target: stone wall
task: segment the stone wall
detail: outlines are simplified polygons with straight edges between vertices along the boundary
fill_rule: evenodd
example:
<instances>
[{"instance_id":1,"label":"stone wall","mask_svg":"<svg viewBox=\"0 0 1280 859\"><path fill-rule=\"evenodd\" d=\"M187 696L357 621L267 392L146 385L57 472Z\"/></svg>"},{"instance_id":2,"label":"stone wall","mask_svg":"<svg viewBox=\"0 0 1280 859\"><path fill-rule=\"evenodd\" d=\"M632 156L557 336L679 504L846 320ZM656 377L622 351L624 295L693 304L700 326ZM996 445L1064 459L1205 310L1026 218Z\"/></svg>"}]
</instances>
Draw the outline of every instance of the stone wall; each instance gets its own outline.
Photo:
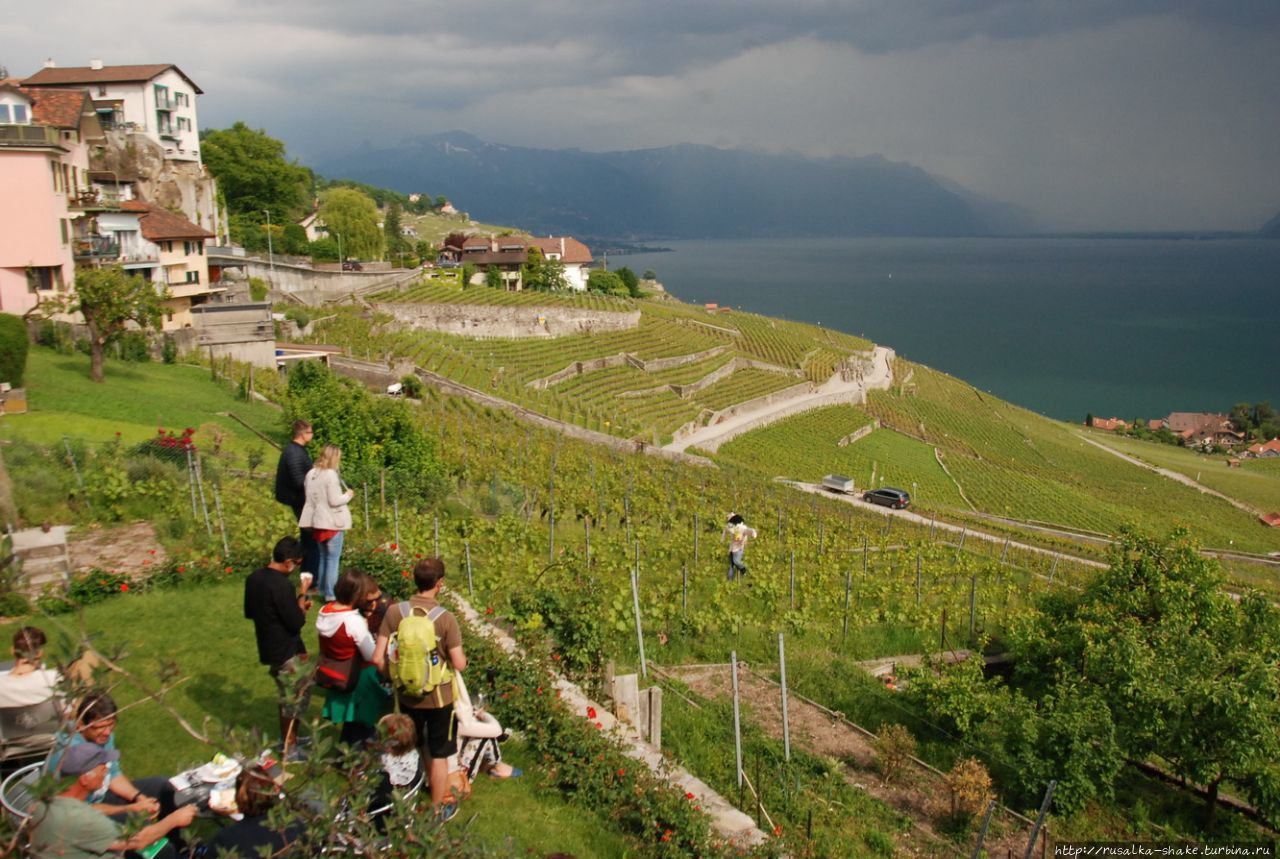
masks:
<instances>
[{"instance_id":1,"label":"stone wall","mask_svg":"<svg viewBox=\"0 0 1280 859\"><path fill-rule=\"evenodd\" d=\"M583 374L619 366L629 365L646 372L654 372L698 362L723 353L728 347L718 346L701 352L666 358L645 360L626 352L587 361L578 361L555 373L543 378L529 382L528 386L538 390L543 390L554 385ZM656 390L664 389L669 386L659 386Z\"/></svg>"},{"instance_id":2,"label":"stone wall","mask_svg":"<svg viewBox=\"0 0 1280 859\"><path fill-rule=\"evenodd\" d=\"M881 426L878 418L871 423L856 430L838 441L837 446L843 448L862 439Z\"/></svg>"},{"instance_id":3,"label":"stone wall","mask_svg":"<svg viewBox=\"0 0 1280 859\"><path fill-rule=\"evenodd\" d=\"M628 330L639 326L640 310L627 312L607 311L584 308L480 305L468 304L411 304L380 303L373 306L376 310L392 315L398 322L411 328L465 336L503 338L548 337Z\"/></svg>"}]
</instances>

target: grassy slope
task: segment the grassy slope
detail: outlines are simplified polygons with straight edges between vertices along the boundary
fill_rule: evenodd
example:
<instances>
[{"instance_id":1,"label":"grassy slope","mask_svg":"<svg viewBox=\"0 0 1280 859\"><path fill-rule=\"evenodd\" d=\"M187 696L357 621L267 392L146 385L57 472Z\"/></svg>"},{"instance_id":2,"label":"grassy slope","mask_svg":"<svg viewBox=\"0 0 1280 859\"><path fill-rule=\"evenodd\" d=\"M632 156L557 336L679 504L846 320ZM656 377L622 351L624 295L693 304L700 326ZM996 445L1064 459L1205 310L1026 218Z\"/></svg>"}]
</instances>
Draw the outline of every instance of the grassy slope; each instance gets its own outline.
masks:
<instances>
[{"instance_id":1,"label":"grassy slope","mask_svg":"<svg viewBox=\"0 0 1280 859\"><path fill-rule=\"evenodd\" d=\"M133 595L90 607L84 613L84 628L101 652L112 653L117 646L128 647L122 665L144 678L154 675L163 661L176 663L184 680L167 695L167 703L199 728L209 716L208 735L217 737L223 725L260 726L273 736L276 722L274 687L264 667L258 664L251 624L242 617L242 578L249 571L237 569L224 584L197 589ZM623 857L629 846L595 816L565 802L538 781L535 762L515 743L504 746L505 757L531 774L526 779L507 781L482 778L464 808L462 817L477 816L468 830L485 843L498 846L509 838L518 851L541 855L555 850L591 857ZM116 734L126 772L140 776L172 773L210 759L216 750L193 739L157 703L145 701L123 714ZM65 615L57 621L44 618L38 622L51 634L57 622L68 640L76 638L77 620ZM143 696L126 681L113 691L122 707ZM9 641L17 624L0 625L0 640ZM311 717L318 717L322 701L317 695L312 702ZM309 649L315 651L314 627L308 626ZM65 652L63 643L52 645L52 652Z\"/></svg>"},{"instance_id":2,"label":"grassy slope","mask_svg":"<svg viewBox=\"0 0 1280 859\"><path fill-rule=\"evenodd\" d=\"M1280 467L1268 467L1270 463L1258 460L1245 460L1239 468L1228 467L1226 455L1205 455L1185 448L1125 437L1100 431L1095 431L1089 436L1100 442L1156 466L1178 472L1220 492L1265 511L1280 510ZM1280 464L1279 459L1271 461Z\"/></svg>"},{"instance_id":3,"label":"grassy slope","mask_svg":"<svg viewBox=\"0 0 1280 859\"><path fill-rule=\"evenodd\" d=\"M125 443L139 442L154 436L158 427L181 432L184 428L215 424L229 433L228 444L233 450L266 444L225 412L233 412L256 430L278 441L285 440L280 411L262 403L239 401L229 396L225 385L211 381L209 371L194 367L108 361L106 384L96 384L88 378L88 356L59 354L47 348L33 347L29 355L27 391L30 411L24 415L7 416L0 424L0 438L22 438L46 443L56 441L63 435L94 441L109 441L117 431Z\"/></svg>"}]
</instances>

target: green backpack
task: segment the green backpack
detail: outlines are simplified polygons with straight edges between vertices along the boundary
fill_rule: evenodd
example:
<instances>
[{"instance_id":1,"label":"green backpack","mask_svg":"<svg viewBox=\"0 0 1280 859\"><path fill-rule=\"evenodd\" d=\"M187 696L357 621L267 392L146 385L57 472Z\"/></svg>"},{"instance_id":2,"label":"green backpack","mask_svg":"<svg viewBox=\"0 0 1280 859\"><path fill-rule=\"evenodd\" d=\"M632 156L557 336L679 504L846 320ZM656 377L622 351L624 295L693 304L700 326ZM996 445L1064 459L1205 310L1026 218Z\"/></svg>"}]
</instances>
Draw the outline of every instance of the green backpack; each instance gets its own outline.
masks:
<instances>
[{"instance_id":1,"label":"green backpack","mask_svg":"<svg viewBox=\"0 0 1280 859\"><path fill-rule=\"evenodd\" d=\"M440 656L434 621L446 611L442 606L436 606L423 614L415 614L415 608L405 601L399 604L401 619L396 631L392 634L388 649L390 674L394 688L406 697L421 698L429 695L452 680L452 672Z\"/></svg>"}]
</instances>

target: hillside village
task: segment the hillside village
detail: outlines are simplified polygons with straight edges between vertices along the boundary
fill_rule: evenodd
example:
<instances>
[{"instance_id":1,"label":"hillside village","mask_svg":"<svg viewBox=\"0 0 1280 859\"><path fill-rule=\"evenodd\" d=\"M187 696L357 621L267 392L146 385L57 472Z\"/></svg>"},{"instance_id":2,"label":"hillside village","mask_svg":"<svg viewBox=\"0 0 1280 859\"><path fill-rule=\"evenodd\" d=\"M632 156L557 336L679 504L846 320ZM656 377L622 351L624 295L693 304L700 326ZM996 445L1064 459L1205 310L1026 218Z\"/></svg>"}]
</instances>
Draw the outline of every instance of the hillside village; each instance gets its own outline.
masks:
<instances>
[{"instance_id":1,"label":"hillside village","mask_svg":"<svg viewBox=\"0 0 1280 859\"><path fill-rule=\"evenodd\" d=\"M1280 555L1280 439L1255 438L1275 416L1176 412L1141 425L1090 416L1087 429L1044 418L853 334L670 297L650 272L608 271L582 240L475 223L446 199L320 179L293 164L291 205L250 209L205 162L210 149L255 131L239 127L201 137L196 107L203 90L175 64L110 65L98 61L0 80L0 315L21 318L28 389L0 391L0 496L21 528L0 553L0 629L76 616L104 641L125 628L149 661L157 651L200 667L192 683L123 694L144 706L120 721L133 753L151 735L165 738L146 761L169 771L207 760L210 745L258 756L262 737L236 735L246 719L275 731L274 687L265 670L255 673L239 581L298 520L271 494L276 453L295 417L314 421L315 443L340 445L352 499L344 562L367 570L392 599L408 598L413 565L424 554L448 559L451 592L479 667L468 678L516 728L509 751L529 775L510 784L474 783L474 829L414 829L432 810L409 802L390 813L408 836L389 855L561 855L572 838L579 857L897 856L1015 855L1083 838L1262 838L1277 832ZM154 334L121 324L102 386L85 376L76 277L120 268L161 297ZM339 820L362 838L342 842L352 855L378 856L372 822L325 792L326 810L307 819L323 841ZM724 567L732 512L750 521L749 571ZM21 583L5 574L7 553L50 578ZM325 740L297 783L324 783ZM876 489L910 497L910 510L869 504ZM189 727L208 717L228 735L197 738ZM1232 451L1230 467L1202 455L1217 447ZM343 787L365 790L359 769ZM1154 434L1188 449L1147 443Z\"/></svg>"}]
</instances>

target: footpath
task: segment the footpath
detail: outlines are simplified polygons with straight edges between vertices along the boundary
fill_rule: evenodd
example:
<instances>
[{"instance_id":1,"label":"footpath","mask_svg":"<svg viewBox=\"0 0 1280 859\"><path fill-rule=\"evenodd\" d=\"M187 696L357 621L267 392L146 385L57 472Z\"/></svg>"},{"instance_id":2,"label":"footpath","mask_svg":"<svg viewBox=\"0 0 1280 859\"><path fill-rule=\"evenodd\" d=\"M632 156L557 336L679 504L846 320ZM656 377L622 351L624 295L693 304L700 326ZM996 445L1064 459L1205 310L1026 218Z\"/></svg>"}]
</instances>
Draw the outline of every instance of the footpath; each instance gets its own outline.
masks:
<instances>
[{"instance_id":1,"label":"footpath","mask_svg":"<svg viewBox=\"0 0 1280 859\"><path fill-rule=\"evenodd\" d=\"M663 446L664 451L683 452L691 446L714 452L720 446L736 436L810 409L828 405L865 403L870 390L888 388L892 381L891 362L895 352L890 348L878 346L873 349L868 370L847 381L838 373L813 391L730 416L717 423L702 427L690 434Z\"/></svg>"}]
</instances>

